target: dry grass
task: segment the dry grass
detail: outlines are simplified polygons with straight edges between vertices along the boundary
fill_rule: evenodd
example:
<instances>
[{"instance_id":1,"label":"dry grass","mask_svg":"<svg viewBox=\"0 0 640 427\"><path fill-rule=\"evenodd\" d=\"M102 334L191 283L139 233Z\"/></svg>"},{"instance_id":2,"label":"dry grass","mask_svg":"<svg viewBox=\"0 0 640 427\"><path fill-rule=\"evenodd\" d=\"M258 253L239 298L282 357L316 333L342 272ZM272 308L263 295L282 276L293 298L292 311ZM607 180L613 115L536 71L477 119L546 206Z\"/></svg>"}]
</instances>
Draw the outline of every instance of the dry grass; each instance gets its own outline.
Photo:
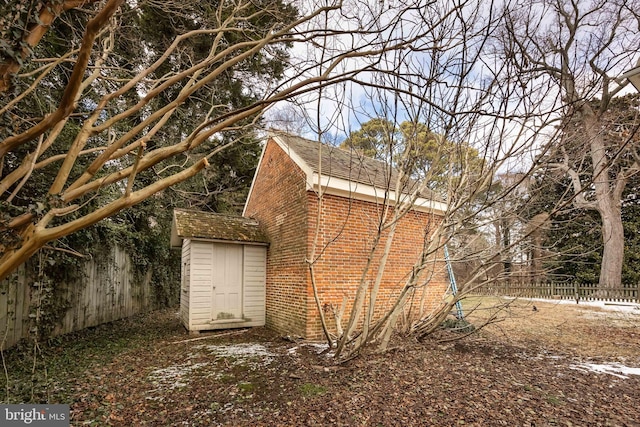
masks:
<instances>
[{"instance_id":1,"label":"dry grass","mask_svg":"<svg viewBox=\"0 0 640 427\"><path fill-rule=\"evenodd\" d=\"M586 358L602 358L637 357L640 353L640 309L629 311L607 310L585 304L567 304L552 300L545 302L527 300L485 297L474 297L465 301L464 305L471 323L479 325L492 316L497 316L496 320L481 331L481 335L524 347L537 346L563 354L569 354Z\"/></svg>"}]
</instances>

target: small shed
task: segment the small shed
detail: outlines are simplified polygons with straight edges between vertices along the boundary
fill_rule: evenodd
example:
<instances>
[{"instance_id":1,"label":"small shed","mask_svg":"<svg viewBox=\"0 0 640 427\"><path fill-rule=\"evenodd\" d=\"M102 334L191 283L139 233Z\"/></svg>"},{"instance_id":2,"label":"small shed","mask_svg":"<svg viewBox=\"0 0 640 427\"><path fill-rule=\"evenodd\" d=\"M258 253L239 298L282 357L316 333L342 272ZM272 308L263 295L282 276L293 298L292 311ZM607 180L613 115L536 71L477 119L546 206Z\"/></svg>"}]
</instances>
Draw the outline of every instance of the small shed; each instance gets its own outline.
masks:
<instances>
[{"instance_id":1,"label":"small shed","mask_svg":"<svg viewBox=\"0 0 640 427\"><path fill-rule=\"evenodd\" d=\"M181 321L189 331L211 330L265 325L265 299L267 238L261 230L257 221L244 217L182 209L175 209L171 234L171 246L182 250L180 310Z\"/></svg>"}]
</instances>

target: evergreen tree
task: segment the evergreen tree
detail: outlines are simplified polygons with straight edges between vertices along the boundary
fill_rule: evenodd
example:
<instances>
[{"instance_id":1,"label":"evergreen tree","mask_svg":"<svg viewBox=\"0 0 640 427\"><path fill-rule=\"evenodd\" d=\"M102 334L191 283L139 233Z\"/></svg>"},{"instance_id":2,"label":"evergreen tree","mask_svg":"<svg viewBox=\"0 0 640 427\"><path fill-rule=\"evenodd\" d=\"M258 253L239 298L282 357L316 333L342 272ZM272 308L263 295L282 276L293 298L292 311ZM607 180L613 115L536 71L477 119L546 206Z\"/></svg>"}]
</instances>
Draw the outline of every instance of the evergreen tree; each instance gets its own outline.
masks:
<instances>
[{"instance_id":1,"label":"evergreen tree","mask_svg":"<svg viewBox=\"0 0 640 427\"><path fill-rule=\"evenodd\" d=\"M101 77L89 81L75 107L75 112L64 121L57 135L48 134L49 139L33 140L8 151L2 158L0 181L6 183L1 209L5 227L0 223L1 251L21 243L21 229L5 226L18 217L33 214L39 217L55 206L62 206L51 186L61 172L63 162L83 131L83 126L104 97L143 70L152 70L137 83L135 90L125 92L105 108L95 121L94 127L133 108L133 112L116 121L104 132L89 137L68 173L68 183L81 178L109 145L134 131L133 140L144 140L144 152L160 150L186 138L203 123L232 111L238 111L258 102L282 76L288 61L289 42L276 43L252 55L242 56L248 49L228 49L224 55L212 55L212 34L197 31L220 27L218 45L232 46L255 41L296 19L297 9L286 2L249 2L241 7L227 2L186 0L182 2L142 2L136 7L124 2L114 24L118 33L106 31L101 39L102 51L92 56L88 72L101 71ZM201 145L184 154L171 157L137 173L131 191L148 186L181 170L191 167L218 147L230 146L209 158L209 166L203 173L163 191L93 227L49 243L48 247L58 247L89 254L104 245L118 243L130 249L140 269L152 268L157 284L178 283L179 264L167 250L173 207L190 207L214 211L239 212L251 182L260 151L259 139L253 130L261 123L253 116L236 123L235 127L214 135L210 143ZM70 81L75 62L63 60L69 56L69 47L81 45L85 25L94 3L88 1L86 9L67 9L63 19L54 20L41 40L22 59L20 35L35 24L40 2L16 5L21 20L13 22L14 44L8 36L1 52L5 64L12 58L20 58L22 73L11 80L11 90L0 94L4 108L0 117L0 140L22 133L56 109ZM197 64L223 68L217 78L209 80L183 100L180 108L160 119L163 126L156 130L153 125L141 126L148 117L158 111L171 108L171 103L180 97L190 81L186 78L168 86L139 109L134 107L166 80ZM81 218L119 198L128 183L126 179L121 186L106 185L77 200L79 209L51 222L51 226ZM140 150L130 149L120 159L104 163L95 173L96 180L117 173L125 163L133 163ZM63 58L41 76L37 91L31 90L42 64L27 58ZM22 182L9 178L29 164L32 155L37 159ZM236 21L243 31L223 31L222 23ZM55 253L56 263L76 263L66 255ZM179 49L170 50L173 42L185 34L193 34L180 43ZM168 54L156 69L153 64ZM167 302L172 298L166 295L159 298Z\"/></svg>"}]
</instances>

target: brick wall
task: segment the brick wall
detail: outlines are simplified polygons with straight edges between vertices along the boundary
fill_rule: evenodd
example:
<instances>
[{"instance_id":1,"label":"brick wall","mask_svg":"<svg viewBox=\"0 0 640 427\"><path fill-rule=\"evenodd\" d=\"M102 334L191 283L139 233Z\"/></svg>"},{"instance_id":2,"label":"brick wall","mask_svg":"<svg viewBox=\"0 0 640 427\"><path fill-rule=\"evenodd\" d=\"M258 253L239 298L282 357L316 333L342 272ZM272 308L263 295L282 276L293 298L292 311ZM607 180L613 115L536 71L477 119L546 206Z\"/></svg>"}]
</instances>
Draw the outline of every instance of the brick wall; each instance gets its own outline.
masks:
<instances>
[{"instance_id":1,"label":"brick wall","mask_svg":"<svg viewBox=\"0 0 640 427\"><path fill-rule=\"evenodd\" d=\"M344 327L361 277L371 250L382 212L382 208L373 203L329 195L324 195L320 221L318 253L322 251L322 255L314 266L319 295L328 319L332 319L331 307L340 308L345 295L349 302L345 312ZM388 310L410 275L414 264L421 254L425 236L429 236L436 225L437 217L411 210L398 224L376 303L376 314L380 314ZM446 278L444 264L434 262L421 277L422 286L416 294L412 308L414 314L421 308L428 311L434 308L441 300L448 283ZM322 338L321 329L316 306L312 296L312 288L309 282L309 319L306 330L306 338ZM309 220L308 244L313 242L317 220L318 198L313 192L308 192ZM366 277L368 283L374 283L380 258L384 249L387 233L385 233L373 254L373 262ZM334 324L330 322L332 329Z\"/></svg>"},{"instance_id":2,"label":"brick wall","mask_svg":"<svg viewBox=\"0 0 640 427\"><path fill-rule=\"evenodd\" d=\"M267 232L270 242L267 254L266 289L266 325L280 333L304 336L306 328L308 267L306 263L307 223L307 206L305 175L276 143L270 140L267 144L245 211L245 216L257 218Z\"/></svg>"},{"instance_id":3,"label":"brick wall","mask_svg":"<svg viewBox=\"0 0 640 427\"><path fill-rule=\"evenodd\" d=\"M316 230L318 199L314 192L306 190L305 175L275 142L268 141L244 214L258 219L271 240L267 255L266 325L280 333L298 335L311 339L322 339L322 333L306 259L310 256ZM320 222L320 231L316 255L321 255L315 266L320 299L333 330L331 307L339 308L345 296L352 301L373 243L382 208L374 203L349 199L325 194ZM426 214L412 211L403 218L398 226L378 297L377 315L386 310L401 290L421 252L424 237L434 228L438 219ZM441 300L447 283L444 264L438 263L422 276L422 286L416 296L412 309L415 313L422 301L427 311ZM384 237L373 255L374 261L367 276L368 282L373 283L385 241ZM347 305L346 318L351 307Z\"/></svg>"}]
</instances>

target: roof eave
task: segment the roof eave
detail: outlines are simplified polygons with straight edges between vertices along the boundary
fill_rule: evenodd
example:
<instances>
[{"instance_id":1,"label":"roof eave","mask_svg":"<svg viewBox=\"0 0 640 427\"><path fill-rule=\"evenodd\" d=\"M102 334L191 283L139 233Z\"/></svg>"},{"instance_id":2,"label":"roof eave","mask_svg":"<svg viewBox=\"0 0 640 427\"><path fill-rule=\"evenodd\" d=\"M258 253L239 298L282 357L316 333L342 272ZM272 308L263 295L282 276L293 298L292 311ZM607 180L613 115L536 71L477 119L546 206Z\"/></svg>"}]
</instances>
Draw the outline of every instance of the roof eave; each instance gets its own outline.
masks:
<instances>
[{"instance_id":1,"label":"roof eave","mask_svg":"<svg viewBox=\"0 0 640 427\"><path fill-rule=\"evenodd\" d=\"M268 137L273 140L291 159L303 172L306 176L306 183L313 182L313 178L314 174L313 169L304 161L302 157L297 154L286 142L282 137L275 133Z\"/></svg>"},{"instance_id":2,"label":"roof eave","mask_svg":"<svg viewBox=\"0 0 640 427\"><path fill-rule=\"evenodd\" d=\"M409 200L411 196L407 194L401 194L398 200L394 191L389 191L370 185L359 183L325 175L321 175L320 184L322 189L322 193L332 195L380 204L387 198L390 202L397 203L402 203ZM447 210L447 206L445 203L428 199L423 197L417 197L413 203L412 209L421 212L437 214L443 215ZM311 182L307 182L307 188L317 193L319 192L318 179L318 173L312 173L313 177Z\"/></svg>"},{"instance_id":3,"label":"roof eave","mask_svg":"<svg viewBox=\"0 0 640 427\"><path fill-rule=\"evenodd\" d=\"M252 245L261 245L268 246L269 242L267 236L259 230L253 228L258 226L257 221L251 220L252 224L244 224L243 227L250 227L254 230L247 230L238 234L219 232L214 232L207 235L200 235L190 227L185 227L178 219L178 214L189 215L191 211L178 208L174 209L173 218L171 226L170 247L174 249L180 249L185 239L203 241L225 243L232 243ZM193 214L204 214L201 212L191 212ZM250 219L240 217L239 219L249 220ZM181 220L185 220L183 216ZM199 221L196 217L195 221Z\"/></svg>"},{"instance_id":4,"label":"roof eave","mask_svg":"<svg viewBox=\"0 0 640 427\"><path fill-rule=\"evenodd\" d=\"M237 240L221 239L205 237L193 236L183 236L182 239L188 239L194 241L216 243L235 244L257 246L269 246L269 242L250 240Z\"/></svg>"},{"instance_id":5,"label":"roof eave","mask_svg":"<svg viewBox=\"0 0 640 427\"><path fill-rule=\"evenodd\" d=\"M262 164L266 149L267 148L268 140L267 141L262 148L262 151L257 165L254 174L245 202L242 213L242 216L245 216L248 204L253 192L254 187L257 175L259 171Z\"/></svg>"},{"instance_id":6,"label":"roof eave","mask_svg":"<svg viewBox=\"0 0 640 427\"><path fill-rule=\"evenodd\" d=\"M177 229L176 210L174 210L173 215L171 226L170 241L170 248L174 249L178 249L182 247L183 238L179 235Z\"/></svg>"}]
</instances>

